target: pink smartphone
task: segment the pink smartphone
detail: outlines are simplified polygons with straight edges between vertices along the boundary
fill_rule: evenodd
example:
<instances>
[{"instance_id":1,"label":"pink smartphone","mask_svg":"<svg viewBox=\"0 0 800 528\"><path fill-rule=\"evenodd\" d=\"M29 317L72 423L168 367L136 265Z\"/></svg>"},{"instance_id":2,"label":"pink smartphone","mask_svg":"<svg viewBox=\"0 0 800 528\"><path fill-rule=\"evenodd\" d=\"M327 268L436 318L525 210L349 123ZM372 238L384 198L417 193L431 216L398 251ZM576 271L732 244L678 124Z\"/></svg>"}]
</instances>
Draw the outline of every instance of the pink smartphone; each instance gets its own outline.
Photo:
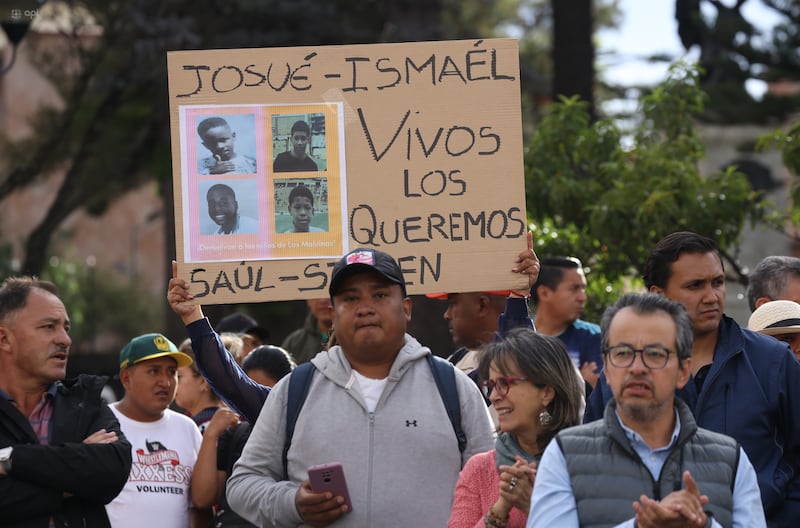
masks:
<instances>
[{"instance_id":1,"label":"pink smartphone","mask_svg":"<svg viewBox=\"0 0 800 528\"><path fill-rule=\"evenodd\" d=\"M352 511L352 506L342 466L339 462L312 466L308 468L308 474L312 490L316 493L328 491L332 492L334 496L339 496L343 497L347 506L349 511Z\"/></svg>"}]
</instances>

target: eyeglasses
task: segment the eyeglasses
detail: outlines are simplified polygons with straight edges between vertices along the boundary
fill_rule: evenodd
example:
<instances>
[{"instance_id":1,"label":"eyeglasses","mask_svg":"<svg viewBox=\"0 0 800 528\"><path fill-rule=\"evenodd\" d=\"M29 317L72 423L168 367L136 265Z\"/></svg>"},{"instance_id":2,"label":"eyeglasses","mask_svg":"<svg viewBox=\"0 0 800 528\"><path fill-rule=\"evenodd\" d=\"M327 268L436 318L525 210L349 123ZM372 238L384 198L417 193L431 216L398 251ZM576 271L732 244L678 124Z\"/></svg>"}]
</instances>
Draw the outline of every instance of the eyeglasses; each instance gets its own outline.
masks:
<instances>
[{"instance_id":1,"label":"eyeglasses","mask_svg":"<svg viewBox=\"0 0 800 528\"><path fill-rule=\"evenodd\" d=\"M630 367L633 363L638 352L641 355L642 361L645 367L652 369L662 369L667 365L671 351L664 347L652 345L644 347L643 349L636 349L628 345L617 345L605 349L605 352L608 356L611 365L620 368L625 368Z\"/></svg>"},{"instance_id":2,"label":"eyeglasses","mask_svg":"<svg viewBox=\"0 0 800 528\"><path fill-rule=\"evenodd\" d=\"M496 388L498 396L502 397L506 396L512 384L529 380L527 378L515 377L499 377L501 378L485 380L480 383L480 387L482 392L486 398L489 398Z\"/></svg>"}]
</instances>

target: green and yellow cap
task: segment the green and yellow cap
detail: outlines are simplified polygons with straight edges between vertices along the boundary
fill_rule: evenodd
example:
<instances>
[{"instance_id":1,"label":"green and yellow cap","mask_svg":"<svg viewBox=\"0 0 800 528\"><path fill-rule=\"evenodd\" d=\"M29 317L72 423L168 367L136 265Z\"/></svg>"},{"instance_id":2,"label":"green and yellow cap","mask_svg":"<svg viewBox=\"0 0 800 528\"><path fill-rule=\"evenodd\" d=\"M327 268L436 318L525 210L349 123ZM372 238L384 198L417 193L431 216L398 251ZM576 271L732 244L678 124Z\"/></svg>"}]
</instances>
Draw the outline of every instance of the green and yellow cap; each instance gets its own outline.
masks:
<instances>
[{"instance_id":1,"label":"green and yellow cap","mask_svg":"<svg viewBox=\"0 0 800 528\"><path fill-rule=\"evenodd\" d=\"M134 338L120 351L120 368L126 368L140 362L166 356L171 357L176 360L178 368L191 365L193 360L190 356L179 351L175 344L161 334L157 333L149 333Z\"/></svg>"}]
</instances>

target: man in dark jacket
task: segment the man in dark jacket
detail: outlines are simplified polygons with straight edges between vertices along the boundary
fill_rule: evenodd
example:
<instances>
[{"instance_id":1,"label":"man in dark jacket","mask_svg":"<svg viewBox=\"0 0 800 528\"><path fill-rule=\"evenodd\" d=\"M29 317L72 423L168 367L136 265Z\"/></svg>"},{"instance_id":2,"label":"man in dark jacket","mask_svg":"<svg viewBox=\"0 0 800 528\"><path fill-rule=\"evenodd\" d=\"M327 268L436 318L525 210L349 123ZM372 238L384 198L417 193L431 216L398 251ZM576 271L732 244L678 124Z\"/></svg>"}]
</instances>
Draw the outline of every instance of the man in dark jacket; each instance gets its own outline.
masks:
<instances>
[{"instance_id":1,"label":"man in dark jacket","mask_svg":"<svg viewBox=\"0 0 800 528\"><path fill-rule=\"evenodd\" d=\"M756 470L768 527L794 527L800 517L800 424L796 413L800 405L800 366L785 343L740 327L735 321L723 315L725 304L725 278L723 265L716 245L711 239L691 232L678 232L667 236L656 245L646 262L644 277L646 287L652 291L684 304L692 320L694 339L692 350L692 379L676 393L688 404L699 426L734 438L741 444ZM587 404L585 422L599 419L607 401L611 398L611 391L602 375L597 390L593 391Z\"/></svg>"},{"instance_id":2,"label":"man in dark jacket","mask_svg":"<svg viewBox=\"0 0 800 528\"><path fill-rule=\"evenodd\" d=\"M103 506L116 496L125 484L131 467L130 445L120 430L119 423L99 396L105 380L99 377L82 375L75 380L63 383L71 340L69 318L53 284L27 277L7 279L0 287L0 526L12 528L37 528L77 526L90 528L110 526Z\"/></svg>"}]
</instances>

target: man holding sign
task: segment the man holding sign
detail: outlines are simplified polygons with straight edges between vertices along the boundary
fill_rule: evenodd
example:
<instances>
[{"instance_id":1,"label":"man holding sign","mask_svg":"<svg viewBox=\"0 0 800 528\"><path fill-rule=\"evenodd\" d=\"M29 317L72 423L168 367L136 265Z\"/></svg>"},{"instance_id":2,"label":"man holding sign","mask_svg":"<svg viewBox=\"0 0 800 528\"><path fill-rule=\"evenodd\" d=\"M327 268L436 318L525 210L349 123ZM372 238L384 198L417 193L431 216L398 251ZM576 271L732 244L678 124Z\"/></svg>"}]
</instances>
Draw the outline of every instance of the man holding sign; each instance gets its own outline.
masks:
<instances>
[{"instance_id":1,"label":"man holding sign","mask_svg":"<svg viewBox=\"0 0 800 528\"><path fill-rule=\"evenodd\" d=\"M492 428L482 397L468 377L456 371L462 426L467 438L465 451L461 454L426 359L431 352L405 332L412 313L401 269L390 255L373 249L358 249L343 257L334 268L329 290L334 310L334 327L339 344L313 358L315 369L306 402L297 418L295 433L287 456L289 481L282 480L282 451L284 444L288 382L278 383L267 401L228 484L228 500L235 511L258 526L326 525L340 518L340 525L364 527L389 523L400 526L445 526L449 515L455 483L462 466L471 455L492 448ZM353 506L350 512L341 498L328 492L315 493L307 479L307 467L341 461ZM521 253L516 271L534 276L539 266L532 249Z\"/></svg>"},{"instance_id":2,"label":"man holding sign","mask_svg":"<svg viewBox=\"0 0 800 528\"><path fill-rule=\"evenodd\" d=\"M402 526L442 526L446 524L459 471L469 457L493 446L491 425L483 399L472 381L458 371L456 377L462 424L467 439L465 451L460 452L426 358L431 352L405 332L411 316L411 300L407 297L403 272L390 255L371 249L360 249L347 254L335 266L329 290L334 309L334 326L339 344L313 358L316 369L288 453L288 480L284 480L283 465L288 381L280 382L269 397L228 486L228 498L233 510L258 526L325 526L340 518L341 526L375 526L389 521ZM352 511L343 506L342 499L329 493L313 493L307 478L308 466L341 461L353 506ZM528 249L520 253L513 271L528 276L529 285L535 281L539 266L528 235ZM192 297L184 290L186 283L175 277L168 297L174 308ZM196 317L201 311L185 306Z\"/></svg>"}]
</instances>

